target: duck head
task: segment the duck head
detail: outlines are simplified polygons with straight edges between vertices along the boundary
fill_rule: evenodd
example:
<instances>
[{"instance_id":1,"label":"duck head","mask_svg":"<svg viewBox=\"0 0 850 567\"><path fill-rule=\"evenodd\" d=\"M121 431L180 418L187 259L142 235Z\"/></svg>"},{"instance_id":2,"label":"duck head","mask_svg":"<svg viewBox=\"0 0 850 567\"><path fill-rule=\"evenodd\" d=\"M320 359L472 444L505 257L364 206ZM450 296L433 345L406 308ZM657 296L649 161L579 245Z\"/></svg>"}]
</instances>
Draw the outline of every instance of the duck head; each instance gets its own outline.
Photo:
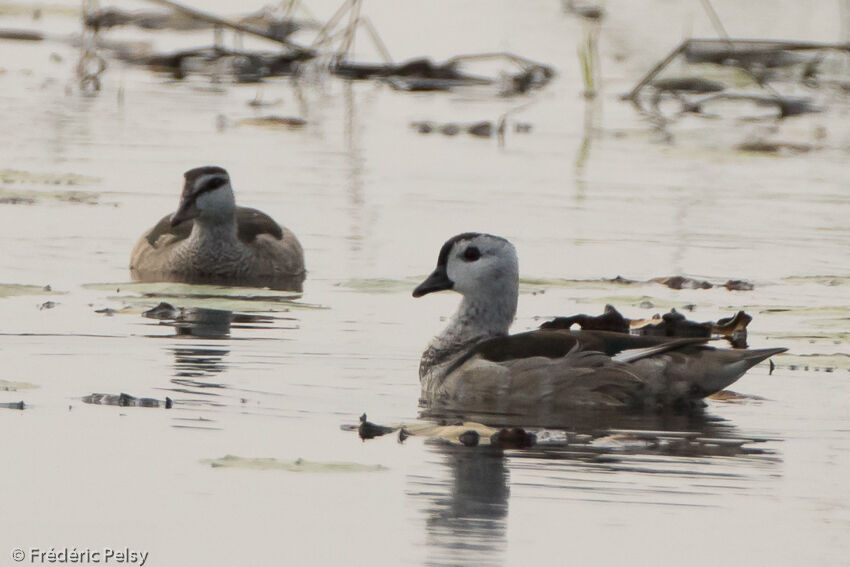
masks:
<instances>
[{"instance_id":1,"label":"duck head","mask_svg":"<svg viewBox=\"0 0 850 567\"><path fill-rule=\"evenodd\" d=\"M504 238L488 234L476 233L462 233L445 242L440 251L436 268L413 292L413 297L420 297L429 293L444 290L454 290L469 299L487 301L510 300L515 304L518 291L518 261L514 246Z\"/></svg>"},{"instance_id":2,"label":"duck head","mask_svg":"<svg viewBox=\"0 0 850 567\"><path fill-rule=\"evenodd\" d=\"M184 173L185 180L179 206L171 221L172 227L188 219L198 218L202 221L218 222L233 218L236 210L235 199L227 170L217 166L205 166L192 169Z\"/></svg>"}]
</instances>

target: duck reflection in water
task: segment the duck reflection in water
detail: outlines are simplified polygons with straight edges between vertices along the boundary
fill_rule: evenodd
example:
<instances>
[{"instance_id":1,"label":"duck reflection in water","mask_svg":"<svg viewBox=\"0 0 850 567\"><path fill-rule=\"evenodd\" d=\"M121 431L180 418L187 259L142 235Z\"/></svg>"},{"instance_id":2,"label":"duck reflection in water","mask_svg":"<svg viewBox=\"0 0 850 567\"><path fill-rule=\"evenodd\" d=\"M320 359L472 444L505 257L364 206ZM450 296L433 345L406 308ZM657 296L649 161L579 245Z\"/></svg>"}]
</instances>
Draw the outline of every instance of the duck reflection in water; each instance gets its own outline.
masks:
<instances>
[{"instance_id":1,"label":"duck reflection in water","mask_svg":"<svg viewBox=\"0 0 850 567\"><path fill-rule=\"evenodd\" d=\"M509 474L501 448L488 446L466 447L440 443L434 446L434 450L442 455L451 475L450 484L436 495L432 487L422 487L422 491L410 493L415 497L427 496L431 501L423 507L427 514L426 527L429 551L434 553L427 564L440 565L473 564L482 565L501 564L501 555L506 548L507 523L509 492Z\"/></svg>"},{"instance_id":2,"label":"duck reflection in water","mask_svg":"<svg viewBox=\"0 0 850 567\"><path fill-rule=\"evenodd\" d=\"M528 498L528 494L587 501L655 500L667 498L658 487L668 483L679 504L703 505L706 494L750 487L753 475L775 475L781 461L762 439L743 436L733 424L703 411L680 413L617 414L581 411L566 417L558 429L525 428L535 445L516 445L499 441L516 438L518 419L502 417L502 425L513 430L476 426L480 444L467 447L457 425L429 429L431 451L441 456L445 474L409 477L408 496L415 501L413 507L424 511L430 565L501 565L508 547L509 498ZM646 482L635 482L634 474L648 477ZM452 429L451 438L441 435ZM444 417L441 422L457 423Z\"/></svg>"}]
</instances>

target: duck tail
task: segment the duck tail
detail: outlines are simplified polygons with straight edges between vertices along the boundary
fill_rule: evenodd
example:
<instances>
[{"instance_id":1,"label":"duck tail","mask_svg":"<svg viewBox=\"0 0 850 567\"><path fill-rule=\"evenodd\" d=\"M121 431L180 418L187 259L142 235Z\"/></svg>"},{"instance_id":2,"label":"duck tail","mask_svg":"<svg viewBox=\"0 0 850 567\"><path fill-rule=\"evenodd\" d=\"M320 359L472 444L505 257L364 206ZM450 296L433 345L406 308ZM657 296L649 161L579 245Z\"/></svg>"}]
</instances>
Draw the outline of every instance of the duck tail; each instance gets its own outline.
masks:
<instances>
[{"instance_id":1,"label":"duck tail","mask_svg":"<svg viewBox=\"0 0 850 567\"><path fill-rule=\"evenodd\" d=\"M702 384L706 396L729 386L754 366L774 355L787 351L787 347L773 348L748 350L726 349L714 351L720 358L721 365L711 378Z\"/></svg>"},{"instance_id":2,"label":"duck tail","mask_svg":"<svg viewBox=\"0 0 850 567\"><path fill-rule=\"evenodd\" d=\"M751 362L750 367L777 354L779 354L787 351L789 349L782 347L775 348L757 349L744 351L749 355L742 360Z\"/></svg>"}]
</instances>

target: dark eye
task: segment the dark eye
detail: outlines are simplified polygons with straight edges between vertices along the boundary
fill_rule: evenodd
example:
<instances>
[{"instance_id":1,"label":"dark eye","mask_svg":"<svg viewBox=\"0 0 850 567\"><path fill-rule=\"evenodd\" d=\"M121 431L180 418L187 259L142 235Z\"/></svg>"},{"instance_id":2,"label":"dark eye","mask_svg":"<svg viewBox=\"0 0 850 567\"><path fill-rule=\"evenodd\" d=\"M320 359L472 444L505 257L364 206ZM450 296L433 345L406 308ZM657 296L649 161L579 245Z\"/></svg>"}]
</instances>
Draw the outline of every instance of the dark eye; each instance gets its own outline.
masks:
<instances>
[{"instance_id":1,"label":"dark eye","mask_svg":"<svg viewBox=\"0 0 850 567\"><path fill-rule=\"evenodd\" d=\"M473 246L468 246L464 251L462 256L463 260L467 262L471 262L475 261L479 259L481 255L480 251L477 247Z\"/></svg>"}]
</instances>

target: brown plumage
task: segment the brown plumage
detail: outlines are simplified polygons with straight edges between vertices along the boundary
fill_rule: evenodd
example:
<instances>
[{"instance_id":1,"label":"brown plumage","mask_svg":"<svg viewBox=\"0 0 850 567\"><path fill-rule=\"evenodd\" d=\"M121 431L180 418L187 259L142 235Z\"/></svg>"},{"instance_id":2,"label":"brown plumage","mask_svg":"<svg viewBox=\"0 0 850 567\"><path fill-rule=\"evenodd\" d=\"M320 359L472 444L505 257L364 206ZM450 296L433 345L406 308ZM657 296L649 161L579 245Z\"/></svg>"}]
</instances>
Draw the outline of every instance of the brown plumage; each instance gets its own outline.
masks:
<instances>
[{"instance_id":1,"label":"brown plumage","mask_svg":"<svg viewBox=\"0 0 850 567\"><path fill-rule=\"evenodd\" d=\"M132 278L141 281L166 281L264 287L301 291L305 273L303 249L293 233L275 222L270 216L256 209L236 206L227 172L220 167L208 166L186 171L183 191L177 212L164 217L137 242L131 254L130 267Z\"/></svg>"}]
</instances>

